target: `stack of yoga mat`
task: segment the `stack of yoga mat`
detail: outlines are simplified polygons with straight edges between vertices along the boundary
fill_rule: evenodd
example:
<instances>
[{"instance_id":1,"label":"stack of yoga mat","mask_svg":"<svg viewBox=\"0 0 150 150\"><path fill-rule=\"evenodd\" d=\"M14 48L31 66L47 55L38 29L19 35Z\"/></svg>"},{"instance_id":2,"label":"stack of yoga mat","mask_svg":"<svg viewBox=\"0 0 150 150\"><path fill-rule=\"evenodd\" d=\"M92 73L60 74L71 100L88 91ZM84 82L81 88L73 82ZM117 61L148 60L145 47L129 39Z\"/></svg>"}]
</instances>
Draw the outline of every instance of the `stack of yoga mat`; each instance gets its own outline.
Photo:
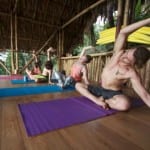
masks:
<instances>
[{"instance_id":1,"label":"stack of yoga mat","mask_svg":"<svg viewBox=\"0 0 150 150\"><path fill-rule=\"evenodd\" d=\"M0 75L0 80L11 80L15 79L18 80L19 78L19 80L23 79L23 76L21 75Z\"/></svg>"}]
</instances>

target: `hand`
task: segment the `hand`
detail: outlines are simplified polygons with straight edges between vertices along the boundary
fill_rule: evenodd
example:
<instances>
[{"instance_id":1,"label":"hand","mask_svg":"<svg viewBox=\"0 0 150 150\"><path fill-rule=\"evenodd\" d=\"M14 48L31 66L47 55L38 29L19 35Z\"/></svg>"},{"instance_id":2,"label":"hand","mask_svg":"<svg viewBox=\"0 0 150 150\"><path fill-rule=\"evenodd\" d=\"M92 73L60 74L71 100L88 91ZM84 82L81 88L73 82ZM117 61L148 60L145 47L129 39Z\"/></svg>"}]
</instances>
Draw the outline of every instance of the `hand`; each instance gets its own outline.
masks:
<instances>
[{"instance_id":1,"label":"hand","mask_svg":"<svg viewBox=\"0 0 150 150\"><path fill-rule=\"evenodd\" d=\"M32 56L35 57L36 57L35 53L33 53Z\"/></svg>"},{"instance_id":2,"label":"hand","mask_svg":"<svg viewBox=\"0 0 150 150\"><path fill-rule=\"evenodd\" d=\"M103 102L101 106L103 106L101 107L107 110L111 109L110 108L109 105L105 102Z\"/></svg>"},{"instance_id":3,"label":"hand","mask_svg":"<svg viewBox=\"0 0 150 150\"><path fill-rule=\"evenodd\" d=\"M96 102L96 104L107 110L109 109L109 105L105 102L104 98L102 96L98 98Z\"/></svg>"},{"instance_id":4,"label":"hand","mask_svg":"<svg viewBox=\"0 0 150 150\"><path fill-rule=\"evenodd\" d=\"M51 47L49 48L48 48L47 52L56 52L56 49L55 49Z\"/></svg>"}]
</instances>

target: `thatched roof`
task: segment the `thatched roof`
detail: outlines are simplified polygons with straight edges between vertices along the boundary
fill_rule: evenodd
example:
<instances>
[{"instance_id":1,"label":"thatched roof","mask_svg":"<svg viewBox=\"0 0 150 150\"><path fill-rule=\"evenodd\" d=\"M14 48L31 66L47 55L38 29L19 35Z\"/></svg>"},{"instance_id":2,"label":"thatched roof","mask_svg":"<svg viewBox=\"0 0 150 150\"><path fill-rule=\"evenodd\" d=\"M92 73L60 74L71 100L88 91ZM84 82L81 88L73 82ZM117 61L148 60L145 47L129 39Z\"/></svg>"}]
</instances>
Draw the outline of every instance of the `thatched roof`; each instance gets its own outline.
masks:
<instances>
[{"instance_id":1,"label":"thatched roof","mask_svg":"<svg viewBox=\"0 0 150 150\"><path fill-rule=\"evenodd\" d=\"M98 0L100 1L94 0L0 0L0 50L15 48L15 42L17 42L18 50L31 51L34 49L36 50L40 49L45 42L50 39L46 45L45 50L48 46L52 46L58 49L58 41L59 33L59 29L63 29L64 35L64 51L68 51L78 42L82 42L82 35L83 31L90 29L91 25L95 20L98 15L106 12L105 8L107 1L105 0ZM72 22L68 24L66 24L69 20L90 6L95 3L99 3L91 9L84 14L79 17ZM11 45L11 35L13 43ZM11 33L11 24L13 29Z\"/></svg>"}]
</instances>

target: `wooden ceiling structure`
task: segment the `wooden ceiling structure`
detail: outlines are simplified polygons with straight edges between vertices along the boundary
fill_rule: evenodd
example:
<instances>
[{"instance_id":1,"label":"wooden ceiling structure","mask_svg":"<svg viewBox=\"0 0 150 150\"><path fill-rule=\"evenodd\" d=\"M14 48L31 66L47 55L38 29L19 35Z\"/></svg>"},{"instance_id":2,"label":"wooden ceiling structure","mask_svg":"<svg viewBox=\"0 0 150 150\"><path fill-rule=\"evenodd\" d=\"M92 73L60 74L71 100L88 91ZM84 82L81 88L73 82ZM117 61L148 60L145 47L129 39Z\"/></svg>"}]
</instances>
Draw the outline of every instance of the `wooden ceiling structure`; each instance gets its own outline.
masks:
<instances>
[{"instance_id":1,"label":"wooden ceiling structure","mask_svg":"<svg viewBox=\"0 0 150 150\"><path fill-rule=\"evenodd\" d=\"M6 49L22 51L29 52L33 50L45 49L50 46L54 47L58 49L63 53L70 50L76 43L81 41L83 33L85 29L90 27L97 17L103 10L102 8L107 5L107 0L85 0L87 1L81 0L82 1L74 0L0 0L0 50L2 51Z\"/></svg>"}]
</instances>

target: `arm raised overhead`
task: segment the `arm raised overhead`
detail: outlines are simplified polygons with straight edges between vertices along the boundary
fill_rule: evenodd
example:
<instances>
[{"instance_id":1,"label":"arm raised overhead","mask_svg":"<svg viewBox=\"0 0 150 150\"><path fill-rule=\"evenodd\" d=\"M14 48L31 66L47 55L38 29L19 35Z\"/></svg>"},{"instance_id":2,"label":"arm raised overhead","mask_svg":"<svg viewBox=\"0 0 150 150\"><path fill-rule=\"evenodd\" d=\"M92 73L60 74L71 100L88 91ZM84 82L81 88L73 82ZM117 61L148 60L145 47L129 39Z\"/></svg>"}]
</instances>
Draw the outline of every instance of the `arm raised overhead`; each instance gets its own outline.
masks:
<instances>
[{"instance_id":1,"label":"arm raised overhead","mask_svg":"<svg viewBox=\"0 0 150 150\"><path fill-rule=\"evenodd\" d=\"M91 46L88 46L83 48L81 54L80 52L80 57L84 56L86 51L91 49L94 50L95 50L95 47Z\"/></svg>"},{"instance_id":2,"label":"arm raised overhead","mask_svg":"<svg viewBox=\"0 0 150 150\"><path fill-rule=\"evenodd\" d=\"M129 35L130 34L140 28L146 25L150 24L150 18L140 21L137 22L127 26L122 29L121 29L120 33L119 33L114 46L114 51L117 51L115 52L123 50L125 43Z\"/></svg>"}]
</instances>

